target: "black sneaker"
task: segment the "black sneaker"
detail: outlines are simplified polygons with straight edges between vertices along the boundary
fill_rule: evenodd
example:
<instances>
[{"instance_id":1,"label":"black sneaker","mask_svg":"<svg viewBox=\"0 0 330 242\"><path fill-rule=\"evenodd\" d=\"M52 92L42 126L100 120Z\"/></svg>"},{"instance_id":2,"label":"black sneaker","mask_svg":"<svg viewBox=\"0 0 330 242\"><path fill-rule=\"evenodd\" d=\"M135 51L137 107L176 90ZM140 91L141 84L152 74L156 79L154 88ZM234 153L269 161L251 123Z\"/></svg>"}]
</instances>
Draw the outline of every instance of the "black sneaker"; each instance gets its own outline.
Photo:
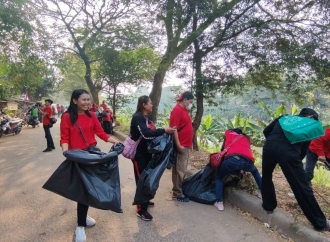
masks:
<instances>
[{"instance_id":1,"label":"black sneaker","mask_svg":"<svg viewBox=\"0 0 330 242\"><path fill-rule=\"evenodd\" d=\"M154 202L150 201L148 202L148 206L154 206L155 205Z\"/></svg>"},{"instance_id":2,"label":"black sneaker","mask_svg":"<svg viewBox=\"0 0 330 242\"><path fill-rule=\"evenodd\" d=\"M55 148L55 146L50 149L53 149L54 151Z\"/></svg>"},{"instance_id":3,"label":"black sneaker","mask_svg":"<svg viewBox=\"0 0 330 242\"><path fill-rule=\"evenodd\" d=\"M190 199L187 197L183 195L178 197L177 196L177 200L181 202L189 202Z\"/></svg>"},{"instance_id":4,"label":"black sneaker","mask_svg":"<svg viewBox=\"0 0 330 242\"><path fill-rule=\"evenodd\" d=\"M137 216L141 218L142 220L147 221L151 221L153 218L151 214L147 211L138 211L137 214Z\"/></svg>"},{"instance_id":5,"label":"black sneaker","mask_svg":"<svg viewBox=\"0 0 330 242\"><path fill-rule=\"evenodd\" d=\"M43 152L49 152L53 150L50 148L45 149Z\"/></svg>"}]
</instances>

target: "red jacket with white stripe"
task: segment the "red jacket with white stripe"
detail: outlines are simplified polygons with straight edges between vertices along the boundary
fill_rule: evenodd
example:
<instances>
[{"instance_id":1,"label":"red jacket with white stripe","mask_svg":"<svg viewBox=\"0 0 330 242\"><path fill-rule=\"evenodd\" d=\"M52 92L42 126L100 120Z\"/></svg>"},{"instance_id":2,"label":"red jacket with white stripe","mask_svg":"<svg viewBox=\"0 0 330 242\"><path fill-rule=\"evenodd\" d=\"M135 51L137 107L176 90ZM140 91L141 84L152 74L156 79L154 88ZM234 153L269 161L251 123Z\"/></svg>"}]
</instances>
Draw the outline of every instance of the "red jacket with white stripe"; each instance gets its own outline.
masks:
<instances>
[{"instance_id":1,"label":"red jacket with white stripe","mask_svg":"<svg viewBox=\"0 0 330 242\"><path fill-rule=\"evenodd\" d=\"M229 149L225 157L225 158L236 155L241 156L248 159L252 162L254 163L255 159L252 153L252 151L250 147L250 142L248 138L246 136L242 135L244 137L242 137L235 142ZM225 143L224 148L228 149L228 147L232 142L234 140L240 135L234 131L228 130L225 133Z\"/></svg>"}]
</instances>

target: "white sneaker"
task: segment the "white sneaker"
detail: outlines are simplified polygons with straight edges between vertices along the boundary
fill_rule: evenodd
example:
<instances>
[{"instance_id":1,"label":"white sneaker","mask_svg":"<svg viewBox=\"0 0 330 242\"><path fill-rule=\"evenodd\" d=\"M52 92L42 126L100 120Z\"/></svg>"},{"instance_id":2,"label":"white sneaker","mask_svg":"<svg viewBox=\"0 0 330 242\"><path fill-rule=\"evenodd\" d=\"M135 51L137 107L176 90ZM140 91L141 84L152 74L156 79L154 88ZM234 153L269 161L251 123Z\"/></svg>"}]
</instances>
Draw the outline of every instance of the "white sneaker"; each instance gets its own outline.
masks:
<instances>
[{"instance_id":1,"label":"white sneaker","mask_svg":"<svg viewBox=\"0 0 330 242\"><path fill-rule=\"evenodd\" d=\"M223 202L215 202L214 204L215 208L216 206L219 211L224 211L224 207Z\"/></svg>"},{"instance_id":2,"label":"white sneaker","mask_svg":"<svg viewBox=\"0 0 330 242\"><path fill-rule=\"evenodd\" d=\"M75 232L75 242L86 242L86 240L85 227L79 226L77 226Z\"/></svg>"},{"instance_id":3,"label":"white sneaker","mask_svg":"<svg viewBox=\"0 0 330 242\"><path fill-rule=\"evenodd\" d=\"M91 227L95 225L96 223L96 221L92 218L87 215L86 219L86 223L87 227Z\"/></svg>"}]
</instances>

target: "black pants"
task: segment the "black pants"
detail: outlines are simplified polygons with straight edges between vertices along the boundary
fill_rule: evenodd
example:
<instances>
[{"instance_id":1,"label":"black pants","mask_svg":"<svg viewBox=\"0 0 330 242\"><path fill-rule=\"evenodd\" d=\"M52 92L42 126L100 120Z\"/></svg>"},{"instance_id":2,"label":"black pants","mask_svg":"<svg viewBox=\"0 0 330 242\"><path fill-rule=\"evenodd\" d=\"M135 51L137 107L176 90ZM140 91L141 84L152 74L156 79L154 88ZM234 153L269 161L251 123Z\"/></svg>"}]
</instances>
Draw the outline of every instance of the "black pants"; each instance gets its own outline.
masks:
<instances>
[{"instance_id":1,"label":"black pants","mask_svg":"<svg viewBox=\"0 0 330 242\"><path fill-rule=\"evenodd\" d=\"M46 125L43 126L45 133L45 137L47 141L47 148L51 149L54 148L54 144L50 130L50 127Z\"/></svg>"},{"instance_id":2,"label":"black pants","mask_svg":"<svg viewBox=\"0 0 330 242\"><path fill-rule=\"evenodd\" d=\"M321 210L314 196L312 188L309 185L307 177L303 167L303 164L298 153L292 145L274 141L266 141L266 142L263 148L262 165L262 190L263 208L268 211L273 211L277 206L275 190L272 178L272 174L277 164L279 164L292 190L299 205L307 218L317 230L323 230L326 226L326 218L324 214Z\"/></svg>"},{"instance_id":3,"label":"black pants","mask_svg":"<svg viewBox=\"0 0 330 242\"><path fill-rule=\"evenodd\" d=\"M111 126L110 128L111 122L109 121L103 121L103 127L104 131L108 134L111 134Z\"/></svg>"},{"instance_id":4,"label":"black pants","mask_svg":"<svg viewBox=\"0 0 330 242\"><path fill-rule=\"evenodd\" d=\"M78 226L82 226L85 227L87 226L86 221L88 211L89 207L89 206L79 203L77 203L77 214L78 222L77 220Z\"/></svg>"},{"instance_id":5,"label":"black pants","mask_svg":"<svg viewBox=\"0 0 330 242\"><path fill-rule=\"evenodd\" d=\"M146 157L143 157L139 158L134 159L136 160L131 160L133 161L134 171L135 179L137 185L139 178L141 174L147 166L150 160ZM137 210L140 211L147 211L148 207L148 202L138 205L137 206Z\"/></svg>"}]
</instances>

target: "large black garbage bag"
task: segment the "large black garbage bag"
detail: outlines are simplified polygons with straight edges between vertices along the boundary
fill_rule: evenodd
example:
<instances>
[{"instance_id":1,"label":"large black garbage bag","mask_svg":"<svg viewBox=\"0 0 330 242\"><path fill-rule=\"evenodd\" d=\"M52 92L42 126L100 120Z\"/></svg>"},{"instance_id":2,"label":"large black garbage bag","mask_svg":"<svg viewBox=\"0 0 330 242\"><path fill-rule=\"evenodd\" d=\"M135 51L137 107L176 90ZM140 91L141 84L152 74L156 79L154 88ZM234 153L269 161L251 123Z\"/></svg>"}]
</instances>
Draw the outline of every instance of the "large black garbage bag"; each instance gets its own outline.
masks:
<instances>
[{"instance_id":1,"label":"large black garbage bag","mask_svg":"<svg viewBox=\"0 0 330 242\"><path fill-rule=\"evenodd\" d=\"M120 144L113 147L108 154L100 151L94 151L90 152L81 150L71 150L66 152L66 160L61 164L44 185L43 188L69 199L95 208L114 211L115 212L122 213L121 204L120 179L118 165L118 154L122 152L123 146Z\"/></svg>"},{"instance_id":2,"label":"large black garbage bag","mask_svg":"<svg viewBox=\"0 0 330 242\"><path fill-rule=\"evenodd\" d=\"M169 160L171 154L173 149L173 141L171 135L164 134L164 135L156 138L152 140L148 146L149 152L154 154L151 160L146 168L142 173L139 178L135 195L133 205L141 204L153 199L159 186L160 180L164 172L167 167Z\"/></svg>"},{"instance_id":3,"label":"large black garbage bag","mask_svg":"<svg viewBox=\"0 0 330 242\"><path fill-rule=\"evenodd\" d=\"M207 204L212 204L216 201L215 186L215 172L212 167L208 164L201 170L195 174L184 180L182 186L183 194L188 197L193 201L200 203Z\"/></svg>"},{"instance_id":4,"label":"large black garbage bag","mask_svg":"<svg viewBox=\"0 0 330 242\"><path fill-rule=\"evenodd\" d=\"M216 200L215 174L215 172L209 163L201 170L183 181L182 189L185 196L189 197L193 201L200 203L207 204L213 204ZM224 187L230 186L235 187L242 178L243 176L240 170L224 177L223 182L224 180Z\"/></svg>"}]
</instances>

